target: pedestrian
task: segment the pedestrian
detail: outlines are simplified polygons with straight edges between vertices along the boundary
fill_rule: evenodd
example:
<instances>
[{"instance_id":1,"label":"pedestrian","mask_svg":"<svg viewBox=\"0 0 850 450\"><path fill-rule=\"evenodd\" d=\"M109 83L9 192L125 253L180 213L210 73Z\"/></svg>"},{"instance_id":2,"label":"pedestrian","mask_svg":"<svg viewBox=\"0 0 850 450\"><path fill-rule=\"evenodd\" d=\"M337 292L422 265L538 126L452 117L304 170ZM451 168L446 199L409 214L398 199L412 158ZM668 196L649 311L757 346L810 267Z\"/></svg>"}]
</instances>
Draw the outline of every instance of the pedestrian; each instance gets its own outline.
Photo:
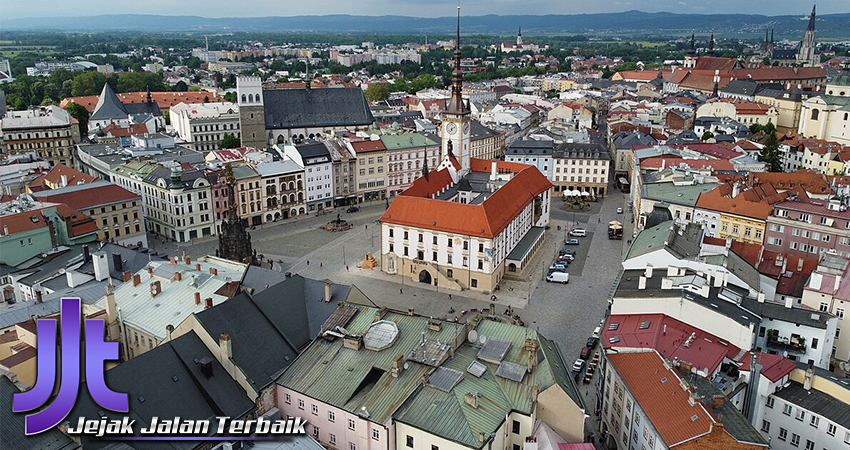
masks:
<instances>
[{"instance_id":1,"label":"pedestrian","mask_svg":"<svg viewBox=\"0 0 850 450\"><path fill-rule=\"evenodd\" d=\"M598 223L601 223L601 217L598 218Z\"/></svg>"},{"instance_id":2,"label":"pedestrian","mask_svg":"<svg viewBox=\"0 0 850 450\"><path fill-rule=\"evenodd\" d=\"M307 266L311 265L310 264L309 260L307 260L306 263Z\"/></svg>"},{"instance_id":3,"label":"pedestrian","mask_svg":"<svg viewBox=\"0 0 850 450\"><path fill-rule=\"evenodd\" d=\"M403 291L400 287L400 295L403 295Z\"/></svg>"},{"instance_id":4,"label":"pedestrian","mask_svg":"<svg viewBox=\"0 0 850 450\"><path fill-rule=\"evenodd\" d=\"M346 270L349 271L349 267L350 266L346 265Z\"/></svg>"},{"instance_id":5,"label":"pedestrian","mask_svg":"<svg viewBox=\"0 0 850 450\"><path fill-rule=\"evenodd\" d=\"M366 224L365 227L365 229L368 229L368 224Z\"/></svg>"},{"instance_id":6,"label":"pedestrian","mask_svg":"<svg viewBox=\"0 0 850 450\"><path fill-rule=\"evenodd\" d=\"M451 300L452 298L452 294L448 294L449 299Z\"/></svg>"},{"instance_id":7,"label":"pedestrian","mask_svg":"<svg viewBox=\"0 0 850 450\"><path fill-rule=\"evenodd\" d=\"M323 262L320 262L320 268L323 268Z\"/></svg>"}]
</instances>

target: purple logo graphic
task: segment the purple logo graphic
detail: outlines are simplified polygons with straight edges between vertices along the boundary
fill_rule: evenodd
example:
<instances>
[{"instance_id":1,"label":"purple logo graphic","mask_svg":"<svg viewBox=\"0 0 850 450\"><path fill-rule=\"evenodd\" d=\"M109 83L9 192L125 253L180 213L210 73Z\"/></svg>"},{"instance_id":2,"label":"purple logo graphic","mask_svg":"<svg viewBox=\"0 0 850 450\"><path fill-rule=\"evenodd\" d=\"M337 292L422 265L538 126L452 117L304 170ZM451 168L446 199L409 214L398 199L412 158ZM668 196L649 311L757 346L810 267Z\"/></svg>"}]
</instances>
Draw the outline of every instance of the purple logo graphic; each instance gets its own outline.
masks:
<instances>
[{"instance_id":1,"label":"purple logo graphic","mask_svg":"<svg viewBox=\"0 0 850 450\"><path fill-rule=\"evenodd\" d=\"M60 318L61 322L61 375L58 392L52 404L38 412L25 416L25 435L33 435L49 430L61 422L70 412L76 400L80 382L81 300L77 298L62 298ZM106 385L104 378L104 360L118 360L118 342L104 342L104 320L86 319L85 324L85 344L86 380L89 392L95 402L104 408L118 412L128 412L128 395L111 391ZM13 412L24 412L38 408L47 403L54 391L57 372L57 334L56 321L42 319L37 322L37 341L38 345L37 364L37 380L35 386L27 392L13 394Z\"/></svg>"}]
</instances>

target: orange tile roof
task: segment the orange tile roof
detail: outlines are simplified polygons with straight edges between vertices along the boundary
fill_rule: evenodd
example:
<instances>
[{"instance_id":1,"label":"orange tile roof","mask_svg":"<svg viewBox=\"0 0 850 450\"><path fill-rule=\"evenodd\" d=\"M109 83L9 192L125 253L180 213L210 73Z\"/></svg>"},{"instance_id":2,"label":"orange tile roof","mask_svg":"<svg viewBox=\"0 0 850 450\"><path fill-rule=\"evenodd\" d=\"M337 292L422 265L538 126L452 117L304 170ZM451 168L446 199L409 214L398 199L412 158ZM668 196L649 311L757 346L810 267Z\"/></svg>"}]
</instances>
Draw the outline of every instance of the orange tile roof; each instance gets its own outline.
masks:
<instances>
[{"instance_id":1,"label":"orange tile roof","mask_svg":"<svg viewBox=\"0 0 850 450\"><path fill-rule=\"evenodd\" d=\"M166 109L181 103L203 103L206 97L211 103L220 99L214 93L203 91L198 92L151 92L151 99L158 104L159 109ZM96 105L98 100L99 95L89 95L91 96L67 97L60 102L60 107L64 108L71 103L75 103L84 107L91 113ZM131 93L116 93L118 98L123 104L134 103L142 103L146 101L147 92L133 92Z\"/></svg>"},{"instance_id":2,"label":"orange tile roof","mask_svg":"<svg viewBox=\"0 0 850 450\"><path fill-rule=\"evenodd\" d=\"M437 178L433 183L416 180L424 187L415 187L411 190L402 192L393 202L380 219L381 222L488 238L496 237L535 196L551 188L552 184L535 167L521 164L498 161L497 171L515 173L514 177L480 204L465 204L423 197L449 185L437 186ZM478 172L490 172L491 161L471 159L471 170ZM434 177L445 177L439 174ZM444 178L438 179L445 182Z\"/></svg>"},{"instance_id":3,"label":"orange tile roof","mask_svg":"<svg viewBox=\"0 0 850 450\"><path fill-rule=\"evenodd\" d=\"M37 197L39 200L54 203L63 203L76 210L80 211L95 206L108 204L136 199L140 199L140 196L129 191L117 185L111 184L103 186L96 186L88 189L71 192L56 194L51 194Z\"/></svg>"},{"instance_id":4,"label":"orange tile roof","mask_svg":"<svg viewBox=\"0 0 850 450\"><path fill-rule=\"evenodd\" d=\"M56 165L48 172L38 177L31 182L29 186L32 188L34 186L49 188L48 184L62 186L62 176L65 175L67 179L67 186L82 184L88 184L99 179L74 169L60 163Z\"/></svg>"},{"instance_id":5,"label":"orange tile roof","mask_svg":"<svg viewBox=\"0 0 850 450\"><path fill-rule=\"evenodd\" d=\"M697 208L720 212L765 221L772 211L773 206L765 201L749 201L741 195L737 197L726 197L725 195L731 188L726 183L707 193L700 194L696 204Z\"/></svg>"},{"instance_id":6,"label":"orange tile roof","mask_svg":"<svg viewBox=\"0 0 850 450\"><path fill-rule=\"evenodd\" d=\"M699 437L676 446L676 450L765 450L767 446L741 442L737 440L719 423L714 423L710 433Z\"/></svg>"},{"instance_id":7,"label":"orange tile roof","mask_svg":"<svg viewBox=\"0 0 850 450\"><path fill-rule=\"evenodd\" d=\"M822 67L763 67L765 68L735 69L731 73L737 79L750 79L754 81L783 80L796 80L825 78L826 76Z\"/></svg>"},{"instance_id":8,"label":"orange tile roof","mask_svg":"<svg viewBox=\"0 0 850 450\"><path fill-rule=\"evenodd\" d=\"M689 401L689 392L682 388L679 375L672 369L665 367L661 357L656 351L649 352L608 354L608 359L667 446L670 447L709 433L714 422L711 415L699 401L692 405Z\"/></svg>"},{"instance_id":9,"label":"orange tile roof","mask_svg":"<svg viewBox=\"0 0 850 450\"><path fill-rule=\"evenodd\" d=\"M11 234L48 227L40 210L29 211L13 214L0 216L0 229L6 234L7 229L9 234ZM38 220L35 222L31 219L33 216Z\"/></svg>"},{"instance_id":10,"label":"orange tile roof","mask_svg":"<svg viewBox=\"0 0 850 450\"><path fill-rule=\"evenodd\" d=\"M761 184L768 183L778 190L785 190L802 187L807 193L819 195L824 195L830 193L830 188L824 175L817 172L800 169L795 172L786 173L778 172L751 172L748 176L750 185L757 186Z\"/></svg>"},{"instance_id":11,"label":"orange tile roof","mask_svg":"<svg viewBox=\"0 0 850 450\"><path fill-rule=\"evenodd\" d=\"M704 70L715 71L713 70L728 71L734 69L737 63L736 58L727 58L717 57L703 56L697 58L695 69L700 70Z\"/></svg>"},{"instance_id":12,"label":"orange tile roof","mask_svg":"<svg viewBox=\"0 0 850 450\"><path fill-rule=\"evenodd\" d=\"M357 154L370 152L377 151L384 151L387 149L379 138L378 140L369 140L351 143L352 147Z\"/></svg>"},{"instance_id":13,"label":"orange tile roof","mask_svg":"<svg viewBox=\"0 0 850 450\"><path fill-rule=\"evenodd\" d=\"M130 128L123 128L116 124L111 124L104 128L103 131L104 135L115 137L129 137L135 135L140 135L148 133L148 130L146 124L141 123L139 124L130 124Z\"/></svg>"}]
</instances>

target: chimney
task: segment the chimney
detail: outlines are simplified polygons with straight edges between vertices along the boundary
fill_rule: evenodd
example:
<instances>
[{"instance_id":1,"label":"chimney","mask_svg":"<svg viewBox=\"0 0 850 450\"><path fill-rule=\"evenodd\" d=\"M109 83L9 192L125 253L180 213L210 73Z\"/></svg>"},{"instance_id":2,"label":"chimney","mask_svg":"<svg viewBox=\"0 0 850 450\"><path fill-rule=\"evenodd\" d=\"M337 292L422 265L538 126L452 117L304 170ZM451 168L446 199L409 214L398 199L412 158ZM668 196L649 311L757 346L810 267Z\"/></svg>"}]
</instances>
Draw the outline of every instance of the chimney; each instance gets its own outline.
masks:
<instances>
[{"instance_id":1,"label":"chimney","mask_svg":"<svg viewBox=\"0 0 850 450\"><path fill-rule=\"evenodd\" d=\"M138 274L134 274L132 277L133 287L134 285L134 287L139 285L141 281L140 279L140 275Z\"/></svg>"},{"instance_id":2,"label":"chimney","mask_svg":"<svg viewBox=\"0 0 850 450\"><path fill-rule=\"evenodd\" d=\"M765 295L763 292L759 292L759 293L757 296L757 301L760 303L764 303L765 301Z\"/></svg>"},{"instance_id":3,"label":"chimney","mask_svg":"<svg viewBox=\"0 0 850 450\"><path fill-rule=\"evenodd\" d=\"M723 282L725 277L725 273L717 271L715 274L713 286L715 287L719 287L723 286Z\"/></svg>"},{"instance_id":4,"label":"chimney","mask_svg":"<svg viewBox=\"0 0 850 450\"><path fill-rule=\"evenodd\" d=\"M195 266L195 270L199 272L201 271L201 265L200 263L196 263Z\"/></svg>"},{"instance_id":5,"label":"chimney","mask_svg":"<svg viewBox=\"0 0 850 450\"><path fill-rule=\"evenodd\" d=\"M474 408L478 409L478 394L468 393L466 393L464 398L465 402Z\"/></svg>"},{"instance_id":6,"label":"chimney","mask_svg":"<svg viewBox=\"0 0 850 450\"><path fill-rule=\"evenodd\" d=\"M732 196L734 198L735 198L740 194L741 190L740 182L739 181L735 181L733 185Z\"/></svg>"},{"instance_id":7,"label":"chimney","mask_svg":"<svg viewBox=\"0 0 850 450\"><path fill-rule=\"evenodd\" d=\"M725 397L722 395L714 395L712 398L712 408L718 408L723 406L724 405Z\"/></svg>"},{"instance_id":8,"label":"chimney","mask_svg":"<svg viewBox=\"0 0 850 450\"><path fill-rule=\"evenodd\" d=\"M788 308L792 308L793 306L793 297L791 296L786 296L785 301L785 307Z\"/></svg>"},{"instance_id":9,"label":"chimney","mask_svg":"<svg viewBox=\"0 0 850 450\"><path fill-rule=\"evenodd\" d=\"M191 265L191 258L187 256L187 257L184 258L184 261L186 265Z\"/></svg>"},{"instance_id":10,"label":"chimney","mask_svg":"<svg viewBox=\"0 0 850 450\"><path fill-rule=\"evenodd\" d=\"M645 276L640 276L639 281L638 289L641 290L645 290L646 288L646 280L647 280Z\"/></svg>"},{"instance_id":11,"label":"chimney","mask_svg":"<svg viewBox=\"0 0 850 450\"><path fill-rule=\"evenodd\" d=\"M83 262L85 263L89 261L91 257L90 252L88 245L84 245L82 251L83 249Z\"/></svg>"},{"instance_id":12,"label":"chimney","mask_svg":"<svg viewBox=\"0 0 850 450\"><path fill-rule=\"evenodd\" d=\"M9 231L8 225L4 225L3 228L3 235L9 236L8 235L10 234Z\"/></svg>"},{"instance_id":13,"label":"chimney","mask_svg":"<svg viewBox=\"0 0 850 450\"><path fill-rule=\"evenodd\" d=\"M404 358L403 354L398 354L392 359L391 372L391 376L397 379L403 370Z\"/></svg>"},{"instance_id":14,"label":"chimney","mask_svg":"<svg viewBox=\"0 0 850 450\"><path fill-rule=\"evenodd\" d=\"M208 309L213 307L213 300L211 297L207 297L205 300L205 309Z\"/></svg>"},{"instance_id":15,"label":"chimney","mask_svg":"<svg viewBox=\"0 0 850 450\"><path fill-rule=\"evenodd\" d=\"M93 265L95 277L96 281L101 281L105 280L110 277L109 272L108 261L104 252L96 252L93 256Z\"/></svg>"},{"instance_id":16,"label":"chimney","mask_svg":"<svg viewBox=\"0 0 850 450\"><path fill-rule=\"evenodd\" d=\"M107 286L106 289L105 301L107 318L107 322L106 324L107 328L118 319L117 306L114 293L114 288L110 282Z\"/></svg>"},{"instance_id":17,"label":"chimney","mask_svg":"<svg viewBox=\"0 0 850 450\"><path fill-rule=\"evenodd\" d=\"M218 274L217 269L212 267L209 268L209 273L214 276L217 276Z\"/></svg>"},{"instance_id":18,"label":"chimney","mask_svg":"<svg viewBox=\"0 0 850 450\"><path fill-rule=\"evenodd\" d=\"M121 256L119 253L112 253L113 270L117 272L122 271L123 267Z\"/></svg>"},{"instance_id":19,"label":"chimney","mask_svg":"<svg viewBox=\"0 0 850 450\"><path fill-rule=\"evenodd\" d=\"M169 257L170 263L172 264L176 264L176 257Z\"/></svg>"},{"instance_id":20,"label":"chimney","mask_svg":"<svg viewBox=\"0 0 850 450\"><path fill-rule=\"evenodd\" d=\"M232 342L229 334L220 333L219 343L222 361L226 361L230 360L233 356L232 346Z\"/></svg>"},{"instance_id":21,"label":"chimney","mask_svg":"<svg viewBox=\"0 0 850 450\"><path fill-rule=\"evenodd\" d=\"M68 184L68 180L67 175L63 174L61 176L61 185L62 187L66 187Z\"/></svg>"},{"instance_id":22,"label":"chimney","mask_svg":"<svg viewBox=\"0 0 850 450\"><path fill-rule=\"evenodd\" d=\"M346 335L343 339L343 344L344 348L356 350L360 349L362 345L362 340L361 336L357 335Z\"/></svg>"},{"instance_id":23,"label":"chimney","mask_svg":"<svg viewBox=\"0 0 850 450\"><path fill-rule=\"evenodd\" d=\"M212 365L212 358L206 356L197 361L201 366L201 370L205 377L209 379L213 376Z\"/></svg>"},{"instance_id":24,"label":"chimney","mask_svg":"<svg viewBox=\"0 0 850 450\"><path fill-rule=\"evenodd\" d=\"M201 296L200 292L195 292L194 295L194 301L196 306L201 304Z\"/></svg>"},{"instance_id":25,"label":"chimney","mask_svg":"<svg viewBox=\"0 0 850 450\"><path fill-rule=\"evenodd\" d=\"M150 284L150 290L152 298L154 298L159 294L161 293L161 284L159 280L156 281Z\"/></svg>"},{"instance_id":26,"label":"chimney","mask_svg":"<svg viewBox=\"0 0 850 450\"><path fill-rule=\"evenodd\" d=\"M813 371L812 364L811 366L810 364L805 373L805 378L803 387L807 391L811 390L813 379Z\"/></svg>"},{"instance_id":27,"label":"chimney","mask_svg":"<svg viewBox=\"0 0 850 450\"><path fill-rule=\"evenodd\" d=\"M168 324L166 327L167 337L170 341L171 339L171 337L174 330L174 326L172 324Z\"/></svg>"},{"instance_id":28,"label":"chimney","mask_svg":"<svg viewBox=\"0 0 850 450\"><path fill-rule=\"evenodd\" d=\"M36 291L36 303L42 303L43 301L43 294L41 290L39 289L37 290Z\"/></svg>"},{"instance_id":29,"label":"chimney","mask_svg":"<svg viewBox=\"0 0 850 450\"><path fill-rule=\"evenodd\" d=\"M497 178L497 162L492 160L491 164L491 168L490 181L495 181Z\"/></svg>"},{"instance_id":30,"label":"chimney","mask_svg":"<svg viewBox=\"0 0 850 450\"><path fill-rule=\"evenodd\" d=\"M651 279L652 277L653 271L653 267L651 264L647 264L646 268L645 269L645 276L647 279Z\"/></svg>"},{"instance_id":31,"label":"chimney","mask_svg":"<svg viewBox=\"0 0 850 450\"><path fill-rule=\"evenodd\" d=\"M415 312L414 308L410 307L412 308L408 308L408 314L409 316L413 316L415 313Z\"/></svg>"},{"instance_id":32,"label":"chimney","mask_svg":"<svg viewBox=\"0 0 850 450\"><path fill-rule=\"evenodd\" d=\"M180 272L175 272L174 275L174 281L182 281L182 273Z\"/></svg>"},{"instance_id":33,"label":"chimney","mask_svg":"<svg viewBox=\"0 0 850 450\"><path fill-rule=\"evenodd\" d=\"M797 271L800 272L804 269L803 268L804 261L802 257L801 257L798 258Z\"/></svg>"},{"instance_id":34,"label":"chimney","mask_svg":"<svg viewBox=\"0 0 850 450\"><path fill-rule=\"evenodd\" d=\"M153 271L153 267L149 266L147 268L146 266L146 270L149 275L152 275Z\"/></svg>"},{"instance_id":35,"label":"chimney","mask_svg":"<svg viewBox=\"0 0 850 450\"><path fill-rule=\"evenodd\" d=\"M326 303L330 302L332 298L332 289L331 291L332 284L329 280L325 282L324 291L324 299Z\"/></svg>"},{"instance_id":36,"label":"chimney","mask_svg":"<svg viewBox=\"0 0 850 450\"><path fill-rule=\"evenodd\" d=\"M124 283L129 282L132 278L133 274L132 273L128 271L124 271L123 273L122 271L122 280Z\"/></svg>"}]
</instances>

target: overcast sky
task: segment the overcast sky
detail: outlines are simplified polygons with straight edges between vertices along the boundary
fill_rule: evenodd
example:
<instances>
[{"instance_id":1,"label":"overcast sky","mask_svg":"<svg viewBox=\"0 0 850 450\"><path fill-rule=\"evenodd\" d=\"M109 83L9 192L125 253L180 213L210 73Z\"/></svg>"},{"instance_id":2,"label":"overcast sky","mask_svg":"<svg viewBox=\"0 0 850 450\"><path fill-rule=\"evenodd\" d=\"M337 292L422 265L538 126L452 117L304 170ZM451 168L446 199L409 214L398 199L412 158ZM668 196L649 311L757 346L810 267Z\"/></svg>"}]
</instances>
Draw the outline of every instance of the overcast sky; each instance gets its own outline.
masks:
<instances>
[{"instance_id":1,"label":"overcast sky","mask_svg":"<svg viewBox=\"0 0 850 450\"><path fill-rule=\"evenodd\" d=\"M133 13L173 15L194 15L206 17L244 17L343 14L384 15L402 15L428 17L454 15L456 0L245 0L241 1L225 0L112 0L107 2L100 0L41 0L33 2L9 0L0 0L0 15L8 19L27 17L83 16L100 14ZM576 0L463 0L463 15L510 14L570 14L638 10L654 12L663 11L682 13L750 13L769 15L806 14L811 11L812 0L616 0L598 1ZM850 0L819 0L818 13L850 13Z\"/></svg>"}]
</instances>

